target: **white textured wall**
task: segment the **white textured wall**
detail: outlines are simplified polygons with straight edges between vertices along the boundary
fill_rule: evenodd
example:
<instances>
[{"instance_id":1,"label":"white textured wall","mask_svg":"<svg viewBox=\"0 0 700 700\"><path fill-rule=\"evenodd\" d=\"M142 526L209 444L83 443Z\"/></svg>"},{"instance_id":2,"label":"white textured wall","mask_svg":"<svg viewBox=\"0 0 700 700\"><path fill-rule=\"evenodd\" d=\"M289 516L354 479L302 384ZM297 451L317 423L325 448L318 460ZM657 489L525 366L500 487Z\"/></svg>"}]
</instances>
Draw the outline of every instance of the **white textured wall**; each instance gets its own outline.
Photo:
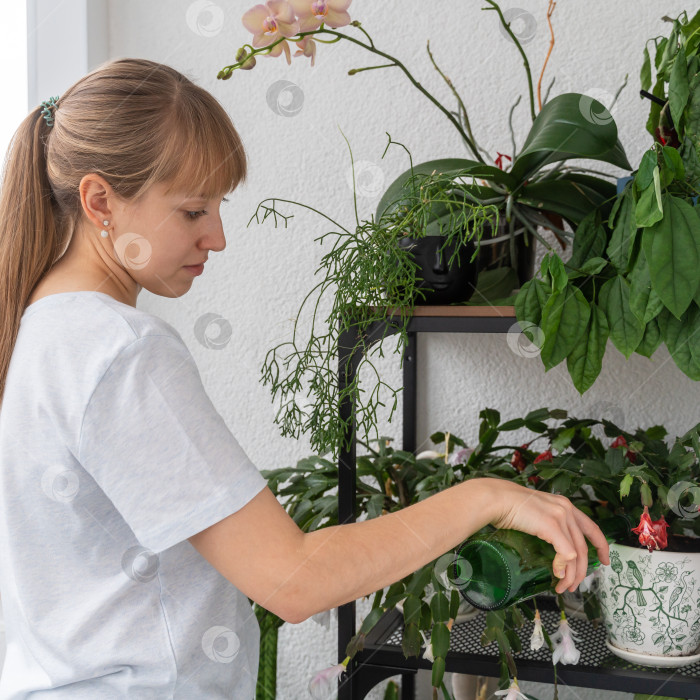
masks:
<instances>
[{"instance_id":1,"label":"white textured wall","mask_svg":"<svg viewBox=\"0 0 700 700\"><path fill-rule=\"evenodd\" d=\"M287 466L311 452L307 440L282 439L274 425L269 389L259 384L260 369L268 349L288 339L299 304L314 282L314 270L327 247L321 248L313 239L328 230L321 218L296 207L288 229L247 224L259 201L272 195L313 205L347 226L353 225L352 191L348 184L350 159L341 129L350 141L355 159L371 166L360 181L365 195L358 199L359 215L367 218L375 209L380 191L408 166L402 149L394 148L381 160L387 132L410 148L415 163L434 158L467 155L454 128L396 69L369 71L349 78L348 68L375 65L372 56L347 42L320 47L314 69L300 56L288 67L283 58L261 58L253 72L236 72L229 81L216 81L217 70L233 62L236 48L250 39L239 18L254 3L114 0L110 2L109 54L113 57L136 56L169 63L214 93L228 109L247 146L251 164L249 182L225 204L226 251L211 255L206 271L183 299L168 300L143 291L138 306L168 320L180 330L198 362L208 392L248 454L261 469ZM539 358L523 359L511 351L504 336L433 335L419 338L422 363L419 375L419 445L435 430L448 429L470 441L476 438L479 410L486 406L498 408L507 419L541 406L568 408L575 415L602 413L630 429L661 422L677 434L697 422L700 390L677 369L663 347L652 361L636 355L626 362L610 343L601 378L582 398L575 391L563 364L545 375ZM430 64L424 46L429 38L435 58L465 98L476 137L490 152L511 150L506 114L518 94L524 95L515 117L521 145L528 124L524 72L514 45L503 37L494 13L481 11L481 0L385 3L354 0L350 14L361 21L378 46L399 58L450 109L451 95ZM638 78L644 40L669 30L659 16L679 14L686 3L627 0L618 2L559 0L554 17L557 41L546 75L557 78L552 95L574 90L609 99L629 72L629 82L613 112L631 163L636 164L651 140L644 128L649 103L638 98ZM328 632L312 621L281 628L278 697L283 700L303 699L310 672L336 662L336 617ZM536 81L548 44L544 0L518 0L516 5L535 15L535 36L526 46ZM208 349L195 337L194 322L206 313L220 314L232 324L232 338L221 350ZM293 117L277 115L265 99L268 89L278 80L291 80L303 94L303 108ZM399 386L398 362L389 352L378 364L390 385ZM380 428L380 434L401 436L400 415ZM595 692L565 689L561 698L600 698ZM522 684L541 698L551 698L551 687ZM377 688L370 697L383 697Z\"/></svg>"}]
</instances>

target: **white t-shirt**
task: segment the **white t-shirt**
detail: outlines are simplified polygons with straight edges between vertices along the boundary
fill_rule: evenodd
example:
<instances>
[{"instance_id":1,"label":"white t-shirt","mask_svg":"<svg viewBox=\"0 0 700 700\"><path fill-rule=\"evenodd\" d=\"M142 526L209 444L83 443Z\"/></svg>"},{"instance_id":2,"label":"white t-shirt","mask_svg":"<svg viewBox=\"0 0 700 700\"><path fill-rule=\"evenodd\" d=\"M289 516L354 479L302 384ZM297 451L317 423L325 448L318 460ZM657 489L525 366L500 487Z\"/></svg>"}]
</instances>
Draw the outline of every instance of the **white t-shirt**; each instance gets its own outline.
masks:
<instances>
[{"instance_id":1,"label":"white t-shirt","mask_svg":"<svg viewBox=\"0 0 700 700\"><path fill-rule=\"evenodd\" d=\"M180 334L164 320L122 303L99 291L64 292L42 298L25 310L10 365L0 413L0 591L6 631L7 651L0 681L0 700L48 697L57 700L200 698L254 700L257 679L260 629L249 600L201 556L186 539L240 509L264 488L267 482L242 449L207 396L194 361Z\"/></svg>"}]
</instances>

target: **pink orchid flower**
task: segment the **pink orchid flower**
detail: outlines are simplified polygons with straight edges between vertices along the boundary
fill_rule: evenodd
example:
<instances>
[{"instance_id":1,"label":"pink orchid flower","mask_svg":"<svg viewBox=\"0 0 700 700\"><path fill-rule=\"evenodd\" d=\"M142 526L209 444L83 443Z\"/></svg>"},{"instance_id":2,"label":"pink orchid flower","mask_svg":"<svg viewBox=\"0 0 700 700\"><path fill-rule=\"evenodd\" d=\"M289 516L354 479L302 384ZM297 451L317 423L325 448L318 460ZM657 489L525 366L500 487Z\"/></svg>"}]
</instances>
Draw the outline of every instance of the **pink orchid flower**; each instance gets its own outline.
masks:
<instances>
[{"instance_id":1,"label":"pink orchid flower","mask_svg":"<svg viewBox=\"0 0 700 700\"><path fill-rule=\"evenodd\" d=\"M312 679L309 684L308 689L311 696L317 700L325 700L336 695L338 690L337 680L345 671L350 658L346 657L344 661L338 665L332 666L317 673Z\"/></svg>"},{"instance_id":2,"label":"pink orchid flower","mask_svg":"<svg viewBox=\"0 0 700 700\"><path fill-rule=\"evenodd\" d=\"M318 29L322 23L332 28L336 28L348 25L352 19L346 11L352 0L289 0L298 18L301 32L312 31Z\"/></svg>"},{"instance_id":3,"label":"pink orchid flower","mask_svg":"<svg viewBox=\"0 0 700 700\"><path fill-rule=\"evenodd\" d=\"M556 645L552 656L553 664L557 664L560 660L562 664L577 664L580 657L580 652L575 646L575 642L579 639L570 627L563 610L561 614L561 619L558 630L551 637L552 642Z\"/></svg>"},{"instance_id":4,"label":"pink orchid flower","mask_svg":"<svg viewBox=\"0 0 700 700\"><path fill-rule=\"evenodd\" d=\"M282 51L284 51L287 63L291 66L291 57L290 46L287 40L283 38L280 43L274 46L267 55L270 57L277 57L281 55Z\"/></svg>"},{"instance_id":5,"label":"pink orchid flower","mask_svg":"<svg viewBox=\"0 0 700 700\"><path fill-rule=\"evenodd\" d=\"M293 56L298 56L303 55L311 58L311 66L313 67L315 63L316 43L312 36L307 36L296 43L298 49Z\"/></svg>"},{"instance_id":6,"label":"pink orchid flower","mask_svg":"<svg viewBox=\"0 0 700 700\"><path fill-rule=\"evenodd\" d=\"M252 42L253 47L260 48L270 45L282 37L291 38L300 32L299 23L295 17L293 9L286 0L268 0L265 4L256 5L243 14L242 21L244 27L254 35ZM275 54L280 55L282 49ZM285 51L289 51L288 45Z\"/></svg>"}]
</instances>

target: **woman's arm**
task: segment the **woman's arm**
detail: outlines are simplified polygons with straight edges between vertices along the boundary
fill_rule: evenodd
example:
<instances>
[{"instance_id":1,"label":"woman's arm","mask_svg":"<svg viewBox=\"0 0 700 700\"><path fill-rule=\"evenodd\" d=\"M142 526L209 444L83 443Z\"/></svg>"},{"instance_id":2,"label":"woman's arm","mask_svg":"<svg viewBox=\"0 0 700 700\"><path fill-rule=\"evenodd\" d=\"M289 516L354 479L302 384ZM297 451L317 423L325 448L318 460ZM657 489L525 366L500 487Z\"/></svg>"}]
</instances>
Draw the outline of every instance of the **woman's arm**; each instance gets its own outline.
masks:
<instances>
[{"instance_id":1,"label":"woman's arm","mask_svg":"<svg viewBox=\"0 0 700 700\"><path fill-rule=\"evenodd\" d=\"M563 497L526 488L503 479L479 478L460 483L408 507L373 519L323 528L309 533L302 532L267 487L237 512L189 539L193 546L223 575L251 599L291 623L299 623L314 614L360 598L394 583L454 548L486 524L523 530L552 543L557 553L554 564L555 574L561 565L565 570L556 591L574 590L584 578L587 566L587 548L584 535L597 547L602 563L608 563L608 546L603 534L594 522Z\"/></svg>"}]
</instances>

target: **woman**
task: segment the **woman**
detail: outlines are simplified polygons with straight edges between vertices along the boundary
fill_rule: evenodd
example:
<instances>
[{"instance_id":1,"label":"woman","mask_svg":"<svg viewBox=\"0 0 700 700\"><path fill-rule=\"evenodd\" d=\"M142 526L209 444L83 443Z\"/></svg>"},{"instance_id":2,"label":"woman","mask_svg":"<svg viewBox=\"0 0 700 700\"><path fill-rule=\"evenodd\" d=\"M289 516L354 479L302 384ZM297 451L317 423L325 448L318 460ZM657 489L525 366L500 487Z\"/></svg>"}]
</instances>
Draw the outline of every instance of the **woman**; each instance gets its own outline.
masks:
<instances>
[{"instance_id":1,"label":"woman","mask_svg":"<svg viewBox=\"0 0 700 700\"><path fill-rule=\"evenodd\" d=\"M140 289L170 298L185 295L210 253L226 247L218 205L246 178L246 156L239 136L217 99L172 68L142 59L121 59L106 63L25 117L10 146L0 196L0 299L2 311L0 354L0 590L6 623L7 653L0 683L0 700L17 700L41 690L56 698L254 698L258 663L259 628L248 597L292 624L390 585L451 549L487 523L532 533L554 544L558 591L575 590L586 574L586 536L597 547L602 563L609 562L607 542L598 527L566 499L494 479L473 479L384 517L303 533L284 510L211 403L184 340L169 323L135 308Z\"/></svg>"}]
</instances>

